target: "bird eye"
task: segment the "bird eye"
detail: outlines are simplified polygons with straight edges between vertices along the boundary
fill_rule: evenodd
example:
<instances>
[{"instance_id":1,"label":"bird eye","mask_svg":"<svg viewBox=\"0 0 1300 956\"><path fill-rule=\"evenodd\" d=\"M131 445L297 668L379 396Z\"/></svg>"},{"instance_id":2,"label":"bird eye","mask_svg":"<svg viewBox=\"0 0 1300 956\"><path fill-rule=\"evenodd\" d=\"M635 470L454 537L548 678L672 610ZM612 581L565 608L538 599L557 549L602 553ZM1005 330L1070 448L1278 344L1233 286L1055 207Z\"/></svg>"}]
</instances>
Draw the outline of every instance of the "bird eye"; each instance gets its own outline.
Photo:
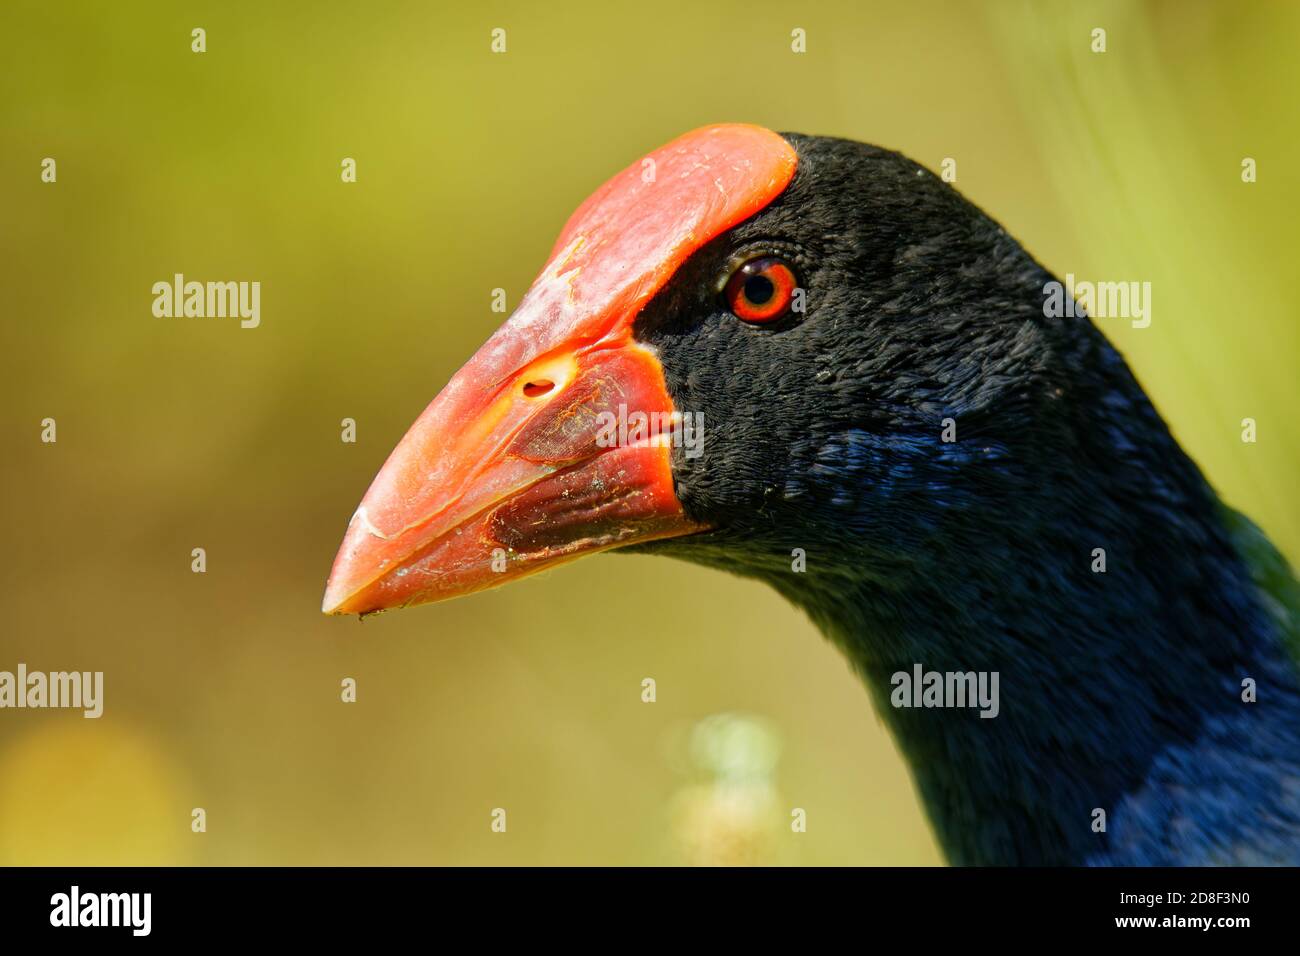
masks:
<instances>
[{"instance_id":1,"label":"bird eye","mask_svg":"<svg viewBox=\"0 0 1300 956\"><path fill-rule=\"evenodd\" d=\"M790 309L797 283L793 270L782 259L763 257L748 261L733 273L726 285L725 294L729 309L740 319L753 323L770 323L784 316Z\"/></svg>"}]
</instances>

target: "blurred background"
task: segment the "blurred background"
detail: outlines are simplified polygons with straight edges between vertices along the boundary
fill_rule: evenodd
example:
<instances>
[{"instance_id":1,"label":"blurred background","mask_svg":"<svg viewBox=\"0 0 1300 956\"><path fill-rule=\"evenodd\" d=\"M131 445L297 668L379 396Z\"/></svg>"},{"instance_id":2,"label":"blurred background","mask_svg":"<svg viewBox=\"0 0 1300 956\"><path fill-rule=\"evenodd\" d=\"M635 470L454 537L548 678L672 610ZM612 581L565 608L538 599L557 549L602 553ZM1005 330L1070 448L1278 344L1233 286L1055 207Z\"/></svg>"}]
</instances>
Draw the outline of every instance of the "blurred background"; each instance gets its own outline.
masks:
<instances>
[{"instance_id":1,"label":"blurred background","mask_svg":"<svg viewBox=\"0 0 1300 956\"><path fill-rule=\"evenodd\" d=\"M0 238L3 549L0 670L104 670L105 713L0 710L0 864L940 864L902 761L849 668L803 617L759 585L666 559L606 554L493 593L359 622L320 616L322 586L350 515L389 449L448 378L504 318L489 309L494 287L518 302L571 210L608 176L684 130L722 120L849 137L898 149L934 169L954 157L959 187L1059 276L1152 281L1152 326L1103 322L1182 441L1226 499L1258 521L1294 563L1300 549L1297 305L1295 295L1300 4L1279 3L697 3L170 2L119 4L6 1L0 16ZM155 319L151 286L180 272L190 279L261 281L261 327L241 330L236 319ZM1241 443L1242 418L1258 420L1258 443ZM1242 158L1258 161L1258 182L1241 182ZM340 681L357 680L357 702L340 702ZM57 444L40 442L44 418L57 420ZM344 157L357 160L357 183L340 181ZM356 419L357 442L341 442L341 419ZM57 183L41 182L43 158L57 160ZM194 807L206 809L207 833L190 831ZM1107 30L1107 52L1090 52L1095 27ZM206 53L191 52L193 28L206 29ZM207 549L207 572L190 571L196 547ZM491 831L493 809L507 810L507 832ZM806 54L791 52L793 29L806 30ZM806 833L791 832L792 809L806 811ZM489 50L496 27L506 29L506 53ZM656 703L641 702L645 677L657 681Z\"/></svg>"}]
</instances>

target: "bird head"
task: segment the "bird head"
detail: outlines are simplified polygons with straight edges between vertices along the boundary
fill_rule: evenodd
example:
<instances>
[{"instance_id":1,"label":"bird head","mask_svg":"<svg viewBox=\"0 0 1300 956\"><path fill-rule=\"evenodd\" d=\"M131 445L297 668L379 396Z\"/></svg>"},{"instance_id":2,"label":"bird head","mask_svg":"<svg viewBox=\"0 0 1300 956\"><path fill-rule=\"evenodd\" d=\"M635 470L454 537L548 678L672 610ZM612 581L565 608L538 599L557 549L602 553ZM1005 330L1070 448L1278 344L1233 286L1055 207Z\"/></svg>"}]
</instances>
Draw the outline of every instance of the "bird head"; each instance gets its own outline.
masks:
<instances>
[{"instance_id":1,"label":"bird head","mask_svg":"<svg viewBox=\"0 0 1300 956\"><path fill-rule=\"evenodd\" d=\"M962 496L983 495L994 508L998 483L987 476L961 479L970 457L1006 458L1004 438L943 448L944 420L962 415L970 438L993 392L1032 381L1033 293L1043 273L1003 231L928 171L896 153L848 141L779 133L731 123L693 131L642 158L604 184L570 217L548 261L512 316L446 385L394 449L357 508L337 556L322 605L327 614L359 613L442 600L501 584L588 554L620 547L657 550L762 576L788 567L794 549L823 546L883 567L903 559Z\"/></svg>"}]
</instances>

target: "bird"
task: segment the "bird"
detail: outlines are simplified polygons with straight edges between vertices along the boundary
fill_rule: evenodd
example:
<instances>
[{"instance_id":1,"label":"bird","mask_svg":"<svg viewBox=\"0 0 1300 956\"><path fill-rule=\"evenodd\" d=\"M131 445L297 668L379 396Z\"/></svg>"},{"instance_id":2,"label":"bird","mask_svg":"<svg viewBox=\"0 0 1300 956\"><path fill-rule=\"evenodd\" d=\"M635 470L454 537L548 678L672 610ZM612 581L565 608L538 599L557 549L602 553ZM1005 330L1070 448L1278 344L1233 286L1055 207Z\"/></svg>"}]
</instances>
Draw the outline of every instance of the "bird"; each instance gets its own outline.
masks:
<instances>
[{"instance_id":1,"label":"bird","mask_svg":"<svg viewBox=\"0 0 1300 956\"><path fill-rule=\"evenodd\" d=\"M1225 504L1175 439L1120 354L1083 310L1045 310L1045 290L1056 280L1000 225L931 171L895 151L854 141L727 122L693 130L631 163L577 207L519 307L439 393L390 454L352 516L325 588L324 613L361 614L455 598L610 549L671 556L766 583L805 614L845 656L904 757L940 848L953 866L1264 865L1300 862L1300 588L1286 560L1250 520ZM997 707L914 705L902 684L928 674L994 677Z\"/></svg>"}]
</instances>

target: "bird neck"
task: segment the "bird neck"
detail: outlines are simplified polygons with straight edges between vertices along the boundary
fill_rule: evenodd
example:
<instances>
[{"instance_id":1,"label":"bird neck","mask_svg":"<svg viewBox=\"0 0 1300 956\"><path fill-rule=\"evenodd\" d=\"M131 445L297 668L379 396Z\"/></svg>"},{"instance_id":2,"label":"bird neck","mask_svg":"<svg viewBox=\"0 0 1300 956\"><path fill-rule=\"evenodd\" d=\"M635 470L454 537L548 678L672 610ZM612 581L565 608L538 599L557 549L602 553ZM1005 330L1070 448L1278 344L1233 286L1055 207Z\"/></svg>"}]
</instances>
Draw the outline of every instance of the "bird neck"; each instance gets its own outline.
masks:
<instances>
[{"instance_id":1,"label":"bird neck","mask_svg":"<svg viewBox=\"0 0 1300 956\"><path fill-rule=\"evenodd\" d=\"M772 467L760 508L736 506L721 533L672 540L666 552L764 580L807 613L852 662L907 760L938 837L951 862L962 864L1204 863L1297 858L1300 763L1300 690L1294 656L1300 648L1300 592L1286 563L1250 523L1223 506L1159 417L1121 358L1087 319L1045 323L1028 315L1016 326L1017 346L943 354L943 375L924 363L903 379L911 391L882 400L865 381L855 402L828 402ZM956 441L943 434L947 422L956 422Z\"/></svg>"},{"instance_id":2,"label":"bird neck","mask_svg":"<svg viewBox=\"0 0 1300 956\"><path fill-rule=\"evenodd\" d=\"M1002 600L960 609L942 580L881 599L866 588L808 609L819 625L849 655L906 758L942 846L954 864L1083 864L1137 854L1130 862L1189 862L1158 856L1153 833L1134 832L1137 800L1168 813L1164 798L1192 786L1205 761L1231 759L1239 768L1255 757L1265 769L1283 748L1297 755L1295 727L1300 726L1300 692L1279 648L1255 614L1244 616L1249 642L1218 621L1167 614L1156 600L1120 625L1100 608L1081 607L1065 593L1042 593L1038 605L1015 610ZM1268 715L1242 700L1245 677L1269 689ZM1240 799L1255 800L1271 785L1265 774L1243 786ZM1029 583L1011 580L1009 590L1029 594ZM1214 780L1221 796L1235 785Z\"/></svg>"},{"instance_id":3,"label":"bird neck","mask_svg":"<svg viewBox=\"0 0 1300 956\"><path fill-rule=\"evenodd\" d=\"M1056 331L1045 349L1049 379L960 416L965 440L945 446L930 427L890 437L889 456L873 454L872 436L852 435L853 452L834 461L891 462L889 473L836 472L824 498L854 504L833 549L808 555L806 575L773 570L765 578L809 614L854 663L909 763L941 843L954 863L1078 864L1087 862L1210 863L1226 843L1259 853L1259 820L1298 818L1300 797L1282 778L1300 772L1300 694L1295 655L1300 646L1300 591L1287 564L1251 523L1223 505L1169 432L1121 359L1086 320ZM996 673L997 707L957 705L961 687L991 690ZM942 690L927 697L914 687L917 671L941 675ZM1230 803L1240 811L1232 820L1219 819ZM1278 840L1294 857L1293 837Z\"/></svg>"},{"instance_id":4,"label":"bird neck","mask_svg":"<svg viewBox=\"0 0 1300 956\"><path fill-rule=\"evenodd\" d=\"M938 547L898 559L868 547L829 574L796 575L772 573L767 580L808 614L851 660L907 759L941 845L956 864L1213 863L1227 852L1266 853L1250 827L1261 818L1294 819L1298 808L1282 799L1284 775L1296 773L1300 762L1300 686L1286 646L1300 631L1293 610L1281 615L1263 590L1287 582L1281 605L1300 609L1300 594L1285 562L1250 523L1220 504L1176 446L1171 451L1195 477L1172 511L1150 498L1123 506L1105 500L1106 489L1056 486L1050 499L1075 502L1073 515L1034 500L1006 521L981 523L976 548ZM1218 819L1227 800L1242 810L1230 820ZM1175 825L1185 828L1185 840L1165 839ZM1106 565L1092 555L1105 542ZM1188 479L1165 476L1168 489ZM1269 703L1251 703L1251 687ZM1224 768L1252 766L1251 776Z\"/></svg>"}]
</instances>

